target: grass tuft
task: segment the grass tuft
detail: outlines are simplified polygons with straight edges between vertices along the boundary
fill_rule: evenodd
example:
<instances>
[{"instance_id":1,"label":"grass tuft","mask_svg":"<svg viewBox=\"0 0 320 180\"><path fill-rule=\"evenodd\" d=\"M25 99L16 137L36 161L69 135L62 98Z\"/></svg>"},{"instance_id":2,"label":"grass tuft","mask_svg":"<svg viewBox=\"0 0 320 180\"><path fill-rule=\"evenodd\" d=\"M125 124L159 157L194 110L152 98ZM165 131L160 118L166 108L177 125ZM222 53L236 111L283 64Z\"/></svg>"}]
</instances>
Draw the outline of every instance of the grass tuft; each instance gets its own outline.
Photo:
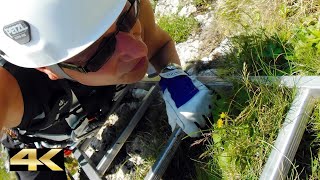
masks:
<instances>
[{"instance_id":1,"label":"grass tuft","mask_svg":"<svg viewBox=\"0 0 320 180\"><path fill-rule=\"evenodd\" d=\"M212 114L220 113L220 117L213 119L214 124L211 130L211 138L208 143L207 150L202 156L210 158L209 162L206 167L209 171L214 169L211 173L220 178L225 179L231 178L240 179L258 179L263 167L272 148L271 144L273 144L276 138L285 116L291 103L294 92L284 87L279 87L277 83L266 85L258 83L249 82L245 69L242 81L234 81L234 93L229 99L225 98L222 108L216 103L213 109L218 109L222 112L215 112ZM217 102L222 99L215 99L214 102ZM226 97L226 95L217 95L221 97Z\"/></svg>"},{"instance_id":2,"label":"grass tuft","mask_svg":"<svg viewBox=\"0 0 320 180\"><path fill-rule=\"evenodd\" d=\"M198 23L194 17L183 17L176 15L173 15L169 16L163 16L159 18L157 24L164 30L169 33L169 34L173 39L176 43L180 43L186 41L190 35L190 34L195 32L198 28L199 24Z\"/></svg>"},{"instance_id":3,"label":"grass tuft","mask_svg":"<svg viewBox=\"0 0 320 180\"><path fill-rule=\"evenodd\" d=\"M320 69L320 23L319 19L320 9L320 2L303 0L299 1L283 0L279 1L271 0L256 1L250 0L226 0L217 2L215 17L219 23L217 27L227 37L231 39L234 49L224 57L226 70L230 72L221 77L234 76L242 77L241 81L237 80L233 81L234 91L232 95L219 94L213 95L213 126L210 130L211 138L207 144L207 151L200 156L208 161L207 165L203 166L206 172L213 175L215 179L259 179L264 164L268 157L286 114L295 94L295 90L279 87L277 83L265 85L249 81L249 76L272 76L295 75L319 75ZM319 150L314 151L313 145L313 153L310 168L311 175L307 178L314 178L319 177ZM299 177L298 165L294 163L292 172L294 178ZM319 123L315 123L311 126L320 128ZM316 135L320 139L320 132L318 128ZM320 140L312 142L319 145ZM319 113L315 117L320 120Z\"/></svg>"}]
</instances>

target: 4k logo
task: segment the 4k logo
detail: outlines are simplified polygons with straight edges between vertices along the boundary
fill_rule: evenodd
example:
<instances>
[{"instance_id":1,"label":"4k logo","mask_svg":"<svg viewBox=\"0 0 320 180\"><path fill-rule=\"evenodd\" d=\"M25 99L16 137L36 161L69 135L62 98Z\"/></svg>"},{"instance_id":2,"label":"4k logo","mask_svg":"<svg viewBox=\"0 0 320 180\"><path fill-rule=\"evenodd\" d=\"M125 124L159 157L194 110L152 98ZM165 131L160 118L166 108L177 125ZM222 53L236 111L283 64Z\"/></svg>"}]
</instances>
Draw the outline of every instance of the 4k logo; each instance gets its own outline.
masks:
<instances>
[{"instance_id":1,"label":"4k logo","mask_svg":"<svg viewBox=\"0 0 320 180\"><path fill-rule=\"evenodd\" d=\"M11 24L7 25L3 28L3 30L6 35L20 44L25 44L29 42L30 42L31 38L30 31L30 27L28 23L25 21L22 20L15 22Z\"/></svg>"},{"instance_id":2,"label":"4k logo","mask_svg":"<svg viewBox=\"0 0 320 180\"><path fill-rule=\"evenodd\" d=\"M64 171L64 157L62 149L10 149L9 154L11 158L10 159L10 171L42 171L46 170L57 171Z\"/></svg>"}]
</instances>

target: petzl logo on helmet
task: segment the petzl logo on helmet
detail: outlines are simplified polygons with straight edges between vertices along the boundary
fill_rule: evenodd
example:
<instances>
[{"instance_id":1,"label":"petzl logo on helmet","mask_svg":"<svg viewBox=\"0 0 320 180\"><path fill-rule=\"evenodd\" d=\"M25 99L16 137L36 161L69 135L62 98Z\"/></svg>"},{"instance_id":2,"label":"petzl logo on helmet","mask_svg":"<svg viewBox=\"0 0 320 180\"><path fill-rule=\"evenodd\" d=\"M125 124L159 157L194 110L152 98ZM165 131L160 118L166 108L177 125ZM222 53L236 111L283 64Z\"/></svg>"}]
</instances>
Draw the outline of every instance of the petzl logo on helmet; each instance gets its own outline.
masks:
<instances>
[{"instance_id":1,"label":"petzl logo on helmet","mask_svg":"<svg viewBox=\"0 0 320 180\"><path fill-rule=\"evenodd\" d=\"M30 27L28 23L25 21L21 20L16 22L15 22L11 24L7 25L3 28L3 30L6 35L20 44L25 44L29 42L30 42L31 38Z\"/></svg>"}]
</instances>

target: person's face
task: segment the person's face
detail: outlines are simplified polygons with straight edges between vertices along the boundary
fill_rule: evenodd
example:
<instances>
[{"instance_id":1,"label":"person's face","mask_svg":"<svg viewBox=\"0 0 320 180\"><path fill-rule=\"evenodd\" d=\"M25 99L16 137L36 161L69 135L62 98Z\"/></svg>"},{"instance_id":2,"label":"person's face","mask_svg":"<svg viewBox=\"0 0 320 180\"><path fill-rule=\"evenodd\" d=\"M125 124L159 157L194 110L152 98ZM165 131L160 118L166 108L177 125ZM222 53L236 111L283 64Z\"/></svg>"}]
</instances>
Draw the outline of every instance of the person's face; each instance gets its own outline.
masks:
<instances>
[{"instance_id":1,"label":"person's face","mask_svg":"<svg viewBox=\"0 0 320 180\"><path fill-rule=\"evenodd\" d=\"M114 50L109 57L104 57L103 62L99 68L94 72L83 73L78 71L66 68L62 68L66 73L75 80L81 83L86 85L97 86L102 85L123 84L127 84L136 82L142 79L145 74L147 70L148 64L148 57L147 59L148 50L146 45L143 41L141 35L142 31L141 26L139 19L137 19L131 30L127 32L123 32L119 26L116 22L109 28L103 36L85 50L74 57L64 62L67 63L82 67L86 65L89 59L91 59L101 47L100 47L104 39L108 38L113 36L116 41L110 41L115 42L114 46ZM130 3L127 3L122 13L119 17L125 13L126 13L130 6ZM107 43L103 46L110 46L111 42L107 41ZM120 28L120 31L116 31ZM119 33L114 34L115 32Z\"/></svg>"}]
</instances>

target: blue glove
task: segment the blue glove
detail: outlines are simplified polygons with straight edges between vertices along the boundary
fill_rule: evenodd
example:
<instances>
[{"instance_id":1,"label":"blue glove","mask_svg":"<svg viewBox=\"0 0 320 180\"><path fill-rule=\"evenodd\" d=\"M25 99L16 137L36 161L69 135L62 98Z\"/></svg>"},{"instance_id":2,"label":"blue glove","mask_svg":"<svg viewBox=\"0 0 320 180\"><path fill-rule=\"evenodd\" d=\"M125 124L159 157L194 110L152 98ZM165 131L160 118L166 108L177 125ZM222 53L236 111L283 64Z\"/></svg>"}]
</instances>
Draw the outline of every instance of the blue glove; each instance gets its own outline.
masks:
<instances>
[{"instance_id":1,"label":"blue glove","mask_svg":"<svg viewBox=\"0 0 320 180\"><path fill-rule=\"evenodd\" d=\"M177 125L181 127L183 131L191 137L196 137L200 136L200 131L199 127L204 128L206 120L205 122L204 116L210 115L211 111L210 107L212 103L211 92L209 89L194 77L192 77L187 74L177 65L173 64L166 67L160 74L161 79L159 83L163 93L163 97L165 101L168 118L168 121L173 131Z\"/></svg>"}]
</instances>

